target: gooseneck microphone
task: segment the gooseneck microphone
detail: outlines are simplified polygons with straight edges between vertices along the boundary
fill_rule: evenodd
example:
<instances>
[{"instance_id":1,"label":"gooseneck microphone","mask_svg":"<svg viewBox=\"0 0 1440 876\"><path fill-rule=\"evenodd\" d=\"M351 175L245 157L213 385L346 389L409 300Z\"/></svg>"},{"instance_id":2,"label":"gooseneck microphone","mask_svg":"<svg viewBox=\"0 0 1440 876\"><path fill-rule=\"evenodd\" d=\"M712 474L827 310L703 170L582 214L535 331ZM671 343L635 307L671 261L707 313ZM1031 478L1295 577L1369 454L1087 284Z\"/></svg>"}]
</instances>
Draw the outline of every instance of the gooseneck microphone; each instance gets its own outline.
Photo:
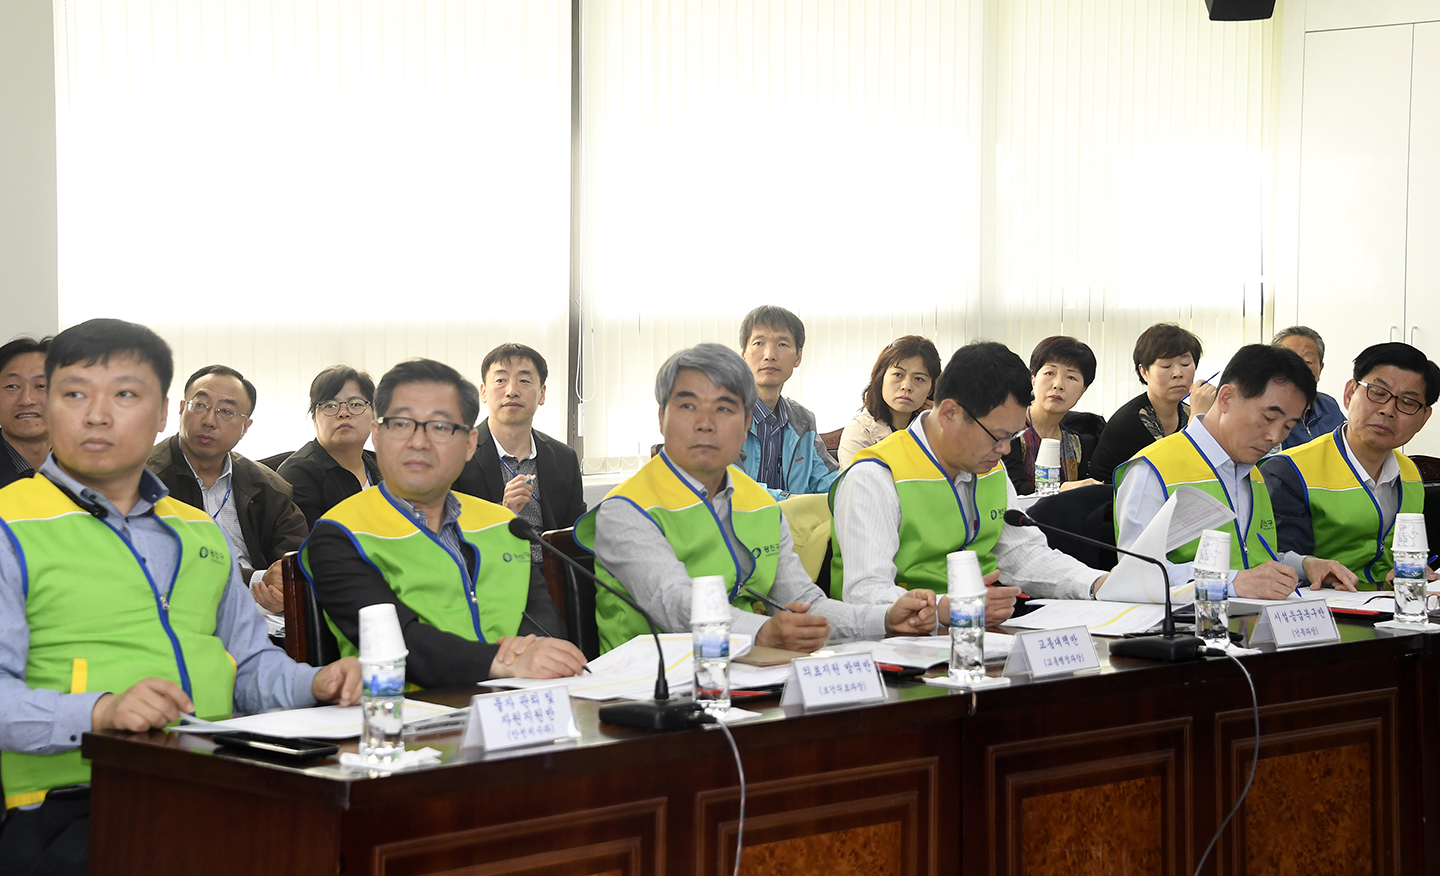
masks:
<instances>
[{"instance_id":1,"label":"gooseneck microphone","mask_svg":"<svg viewBox=\"0 0 1440 876\"><path fill-rule=\"evenodd\" d=\"M1015 508L1004 513L1004 523L1015 527L1031 526L1061 534L1077 541L1138 559L1155 565L1160 568L1163 577L1165 594L1165 608L1160 635L1118 640L1109 646L1109 654L1171 662L1181 662L1198 659L1206 648L1199 636L1176 635L1173 619L1169 576L1164 563L1155 558L1141 554L1071 531L1037 521Z\"/></svg>"},{"instance_id":2,"label":"gooseneck microphone","mask_svg":"<svg viewBox=\"0 0 1440 876\"><path fill-rule=\"evenodd\" d=\"M666 677L665 659L656 624L631 598L605 583L582 565L542 539L531 524L517 516L510 521L508 527L511 534L538 546L557 557L585 579L607 590L635 610L649 625L658 653L658 668L653 702L638 701L604 706L598 710L601 721L620 726L653 730L673 730L687 728L705 722L702 708L689 699L671 698Z\"/></svg>"}]
</instances>

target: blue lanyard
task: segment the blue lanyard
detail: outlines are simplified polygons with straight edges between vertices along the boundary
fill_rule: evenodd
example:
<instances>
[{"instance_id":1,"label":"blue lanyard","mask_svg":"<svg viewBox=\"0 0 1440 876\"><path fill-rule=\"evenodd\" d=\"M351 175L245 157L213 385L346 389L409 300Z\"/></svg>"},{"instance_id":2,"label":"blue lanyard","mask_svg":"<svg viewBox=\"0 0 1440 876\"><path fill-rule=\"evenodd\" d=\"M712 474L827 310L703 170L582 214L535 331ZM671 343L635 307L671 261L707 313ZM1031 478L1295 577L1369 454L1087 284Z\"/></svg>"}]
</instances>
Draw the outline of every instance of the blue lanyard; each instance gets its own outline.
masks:
<instances>
[{"instance_id":1,"label":"blue lanyard","mask_svg":"<svg viewBox=\"0 0 1440 876\"><path fill-rule=\"evenodd\" d=\"M218 515L223 509L227 503L233 489L233 476L232 479L231 484L227 486L227 491L216 511L210 515L212 519L218 521Z\"/></svg>"}]
</instances>

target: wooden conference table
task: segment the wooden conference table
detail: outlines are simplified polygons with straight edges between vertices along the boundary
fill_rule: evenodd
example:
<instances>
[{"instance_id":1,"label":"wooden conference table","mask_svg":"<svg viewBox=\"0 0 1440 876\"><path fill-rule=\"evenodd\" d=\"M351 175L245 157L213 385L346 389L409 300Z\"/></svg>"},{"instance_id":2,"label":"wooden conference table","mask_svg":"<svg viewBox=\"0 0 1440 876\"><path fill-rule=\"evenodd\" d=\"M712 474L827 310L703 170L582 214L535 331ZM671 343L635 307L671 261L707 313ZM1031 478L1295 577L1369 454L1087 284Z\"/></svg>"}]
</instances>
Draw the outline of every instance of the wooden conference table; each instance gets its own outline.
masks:
<instances>
[{"instance_id":1,"label":"wooden conference table","mask_svg":"<svg viewBox=\"0 0 1440 876\"><path fill-rule=\"evenodd\" d=\"M913 684L893 686L885 703L810 714L769 704L762 718L733 726L748 782L742 871L751 874L982 874L1188 873L1244 783L1254 745L1250 692L1236 666L1224 658L1169 666L1105 656L1103 643L1101 672L972 694ZM583 739L569 745L491 754L458 748L458 733L417 739L446 753L444 766L383 778L344 773L333 760L302 769L216 753L207 738L166 734L86 734L82 750L93 761L91 872L126 874L565 874L728 874L732 866L739 796L735 764L724 735L713 728L651 735L598 724L593 704L576 701ZM1387 636L1367 626L1340 624L1343 643L1243 658L1258 687L1262 730L1260 768L1245 807L1226 830L1206 871L1249 874L1422 873L1440 869L1440 795L1435 756L1440 636ZM462 706L473 690L430 697Z\"/></svg>"}]
</instances>

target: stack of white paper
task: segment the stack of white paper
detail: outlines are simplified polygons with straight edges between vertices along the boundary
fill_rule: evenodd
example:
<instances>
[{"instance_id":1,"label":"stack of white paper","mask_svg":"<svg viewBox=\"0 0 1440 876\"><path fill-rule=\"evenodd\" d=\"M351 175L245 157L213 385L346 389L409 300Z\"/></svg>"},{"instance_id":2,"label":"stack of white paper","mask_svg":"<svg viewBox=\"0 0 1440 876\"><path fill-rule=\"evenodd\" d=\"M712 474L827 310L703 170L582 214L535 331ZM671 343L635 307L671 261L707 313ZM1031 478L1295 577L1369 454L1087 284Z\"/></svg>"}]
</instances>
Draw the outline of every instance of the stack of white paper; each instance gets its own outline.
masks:
<instances>
[{"instance_id":1,"label":"stack of white paper","mask_svg":"<svg viewBox=\"0 0 1440 876\"><path fill-rule=\"evenodd\" d=\"M1196 488L1182 485L1176 489L1130 548L1133 552L1163 560L1168 552L1197 538L1204 529L1214 529L1235 518L1234 513L1222 503ZM1160 569L1154 564L1120 554L1119 561L1097 593L1098 597L1114 602L1164 604L1164 579ZM1172 581L1171 603L1184 604L1194 600L1193 584Z\"/></svg>"},{"instance_id":2,"label":"stack of white paper","mask_svg":"<svg viewBox=\"0 0 1440 876\"><path fill-rule=\"evenodd\" d=\"M1115 636L1143 632L1159 625L1164 616L1164 606L1107 601L1060 600L1046 603L1042 607L1023 616L1006 621L1001 626L1012 628L1035 630L1054 630L1083 625L1096 635Z\"/></svg>"},{"instance_id":3,"label":"stack of white paper","mask_svg":"<svg viewBox=\"0 0 1440 876\"><path fill-rule=\"evenodd\" d=\"M362 722L361 707L357 705L348 707L327 706L267 712L214 722L185 718L186 724L169 729L184 733L246 732L286 738L304 738L330 740L354 738L360 735ZM464 710L406 698L403 705L404 724L408 727L443 716L459 713Z\"/></svg>"},{"instance_id":4,"label":"stack of white paper","mask_svg":"<svg viewBox=\"0 0 1440 876\"><path fill-rule=\"evenodd\" d=\"M588 663L590 672L564 679L532 679L518 678L494 679L485 683L490 686L525 689L565 683L572 697L591 700L626 699L647 699L653 695L658 669L658 661L654 638L643 634ZM693 640L689 633L677 634L663 634L659 636L666 666L666 678L671 694L686 692L693 688ZM739 657L748 651L752 643L750 635L730 634L731 658Z\"/></svg>"}]
</instances>

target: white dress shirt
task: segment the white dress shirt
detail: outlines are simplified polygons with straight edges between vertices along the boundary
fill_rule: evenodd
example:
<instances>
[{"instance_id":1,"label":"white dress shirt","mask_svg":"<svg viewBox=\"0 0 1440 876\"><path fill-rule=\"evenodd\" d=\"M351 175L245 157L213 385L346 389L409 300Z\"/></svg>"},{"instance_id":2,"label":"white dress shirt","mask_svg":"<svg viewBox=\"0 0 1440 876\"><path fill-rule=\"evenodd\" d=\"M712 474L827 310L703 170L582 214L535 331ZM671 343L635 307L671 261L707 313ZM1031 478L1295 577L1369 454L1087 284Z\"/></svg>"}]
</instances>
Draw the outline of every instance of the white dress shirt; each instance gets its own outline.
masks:
<instances>
[{"instance_id":1,"label":"white dress shirt","mask_svg":"<svg viewBox=\"0 0 1440 876\"><path fill-rule=\"evenodd\" d=\"M1117 489L1115 516L1118 523L1117 545L1129 549L1167 500L1166 488L1151 465L1129 466ZM1233 461L1204 424L1205 415L1194 415L1182 433L1192 440L1221 483L1235 513L1237 532L1242 534L1249 531L1253 505L1250 476L1253 465ZM1303 556L1290 550L1277 556L1269 553L1260 557L1250 556L1249 561L1252 568L1274 558L1292 567L1303 580ZM1193 563L1173 563L1163 557L1173 587L1194 579ZM1233 581L1239 570L1233 569L1229 572L1230 595L1235 595Z\"/></svg>"},{"instance_id":2,"label":"white dress shirt","mask_svg":"<svg viewBox=\"0 0 1440 876\"><path fill-rule=\"evenodd\" d=\"M862 463L847 470L839 482L834 500L835 536L844 558L843 596L847 602L888 605L907 591L896 583L895 557L900 545L901 504L890 472L880 464ZM1003 584L1020 587L1032 597L1091 599L1091 585L1104 574L1049 546L1040 530L1004 525L993 550ZM978 521L975 494L975 475L962 471L953 481L967 520ZM922 426L931 413L927 410L913 420L907 431L933 456ZM1007 508L1021 508L1013 484L1006 477ZM956 537L946 532L938 536L953 544Z\"/></svg>"}]
</instances>

